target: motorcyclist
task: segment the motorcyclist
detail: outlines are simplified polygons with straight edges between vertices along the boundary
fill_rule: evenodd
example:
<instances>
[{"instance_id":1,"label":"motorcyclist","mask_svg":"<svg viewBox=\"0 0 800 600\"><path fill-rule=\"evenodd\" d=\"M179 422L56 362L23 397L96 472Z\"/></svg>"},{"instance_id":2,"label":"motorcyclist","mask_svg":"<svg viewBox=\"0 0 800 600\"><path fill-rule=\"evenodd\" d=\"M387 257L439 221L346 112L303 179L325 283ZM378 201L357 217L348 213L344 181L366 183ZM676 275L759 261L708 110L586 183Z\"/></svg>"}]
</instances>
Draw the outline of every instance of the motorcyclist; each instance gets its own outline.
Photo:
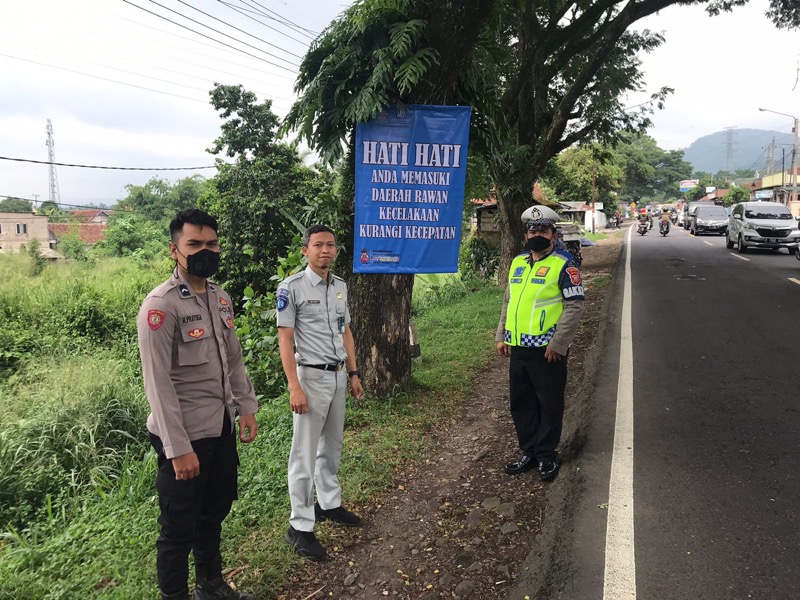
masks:
<instances>
[{"instance_id":1,"label":"motorcyclist","mask_svg":"<svg viewBox=\"0 0 800 600\"><path fill-rule=\"evenodd\" d=\"M669 209L663 208L661 214L659 217L659 231L662 233L665 227L668 233L671 222L671 215Z\"/></svg>"},{"instance_id":2,"label":"motorcyclist","mask_svg":"<svg viewBox=\"0 0 800 600\"><path fill-rule=\"evenodd\" d=\"M638 220L640 223L644 223L648 225L648 226L651 224L652 220L646 208L642 208L639 213Z\"/></svg>"}]
</instances>

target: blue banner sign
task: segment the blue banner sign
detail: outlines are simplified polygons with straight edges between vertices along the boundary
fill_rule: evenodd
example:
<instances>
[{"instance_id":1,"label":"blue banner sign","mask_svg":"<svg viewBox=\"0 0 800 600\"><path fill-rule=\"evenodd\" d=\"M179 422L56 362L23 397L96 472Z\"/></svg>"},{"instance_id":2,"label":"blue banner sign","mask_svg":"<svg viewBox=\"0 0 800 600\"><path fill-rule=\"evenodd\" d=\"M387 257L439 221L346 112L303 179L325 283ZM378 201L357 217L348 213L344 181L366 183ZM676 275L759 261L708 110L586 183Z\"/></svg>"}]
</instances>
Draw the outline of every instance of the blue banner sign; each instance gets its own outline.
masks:
<instances>
[{"instance_id":1,"label":"blue banner sign","mask_svg":"<svg viewBox=\"0 0 800 600\"><path fill-rule=\"evenodd\" d=\"M392 108L382 112L374 119L356 126L354 262L353 269L355 273L444 273L457 271L466 173L470 115L471 107L450 106L408 105L402 110Z\"/></svg>"}]
</instances>

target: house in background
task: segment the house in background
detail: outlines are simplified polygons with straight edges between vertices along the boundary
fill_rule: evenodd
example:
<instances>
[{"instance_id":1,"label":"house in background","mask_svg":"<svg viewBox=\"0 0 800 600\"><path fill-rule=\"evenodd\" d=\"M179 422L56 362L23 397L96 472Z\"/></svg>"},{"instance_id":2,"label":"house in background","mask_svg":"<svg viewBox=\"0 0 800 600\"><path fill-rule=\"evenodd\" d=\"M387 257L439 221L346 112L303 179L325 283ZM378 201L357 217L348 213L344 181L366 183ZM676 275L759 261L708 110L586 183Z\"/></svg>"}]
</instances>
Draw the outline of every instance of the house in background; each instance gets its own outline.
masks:
<instances>
[{"instance_id":1,"label":"house in background","mask_svg":"<svg viewBox=\"0 0 800 600\"><path fill-rule=\"evenodd\" d=\"M68 211L70 216L74 221L81 223L100 223L104 224L108 223L110 216L115 212L110 209L81 209Z\"/></svg>"},{"instance_id":2,"label":"house in background","mask_svg":"<svg viewBox=\"0 0 800 600\"><path fill-rule=\"evenodd\" d=\"M489 245L499 246L501 239L500 228L497 222L498 214L497 200L491 197L488 199L472 199L471 202L475 207L475 211L471 219L471 229L474 234L484 238ZM538 183L534 183L533 198L530 205L540 204L551 207L560 213L560 208L558 204L549 200L541 189Z\"/></svg>"},{"instance_id":3,"label":"house in background","mask_svg":"<svg viewBox=\"0 0 800 600\"><path fill-rule=\"evenodd\" d=\"M7 253L18 252L28 247L33 240L38 241L42 254L47 258L60 258L59 254L52 249L48 227L48 217L43 215L37 215L30 213L0 213L0 252Z\"/></svg>"},{"instance_id":4,"label":"house in background","mask_svg":"<svg viewBox=\"0 0 800 600\"><path fill-rule=\"evenodd\" d=\"M102 222L93 222L89 223L49 223L48 227L50 243L57 248L58 242L68 235L76 235L81 242L87 245L92 245L104 240L105 236L106 223Z\"/></svg>"}]
</instances>

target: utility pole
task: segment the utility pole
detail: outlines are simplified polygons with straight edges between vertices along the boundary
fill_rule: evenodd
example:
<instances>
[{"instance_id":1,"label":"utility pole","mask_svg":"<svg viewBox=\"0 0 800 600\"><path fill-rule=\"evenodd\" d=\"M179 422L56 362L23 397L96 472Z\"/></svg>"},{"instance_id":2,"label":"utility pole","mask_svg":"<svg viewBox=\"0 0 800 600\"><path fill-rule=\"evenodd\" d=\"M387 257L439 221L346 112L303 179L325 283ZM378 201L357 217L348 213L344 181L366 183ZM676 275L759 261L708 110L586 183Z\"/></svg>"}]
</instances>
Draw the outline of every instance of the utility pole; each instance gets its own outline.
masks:
<instances>
[{"instance_id":1,"label":"utility pole","mask_svg":"<svg viewBox=\"0 0 800 600\"><path fill-rule=\"evenodd\" d=\"M792 196L791 196L794 201L798 201L797 172L798 148L798 131L799 119L794 116L794 127L793 125L794 139L792 161Z\"/></svg>"},{"instance_id":2,"label":"utility pole","mask_svg":"<svg viewBox=\"0 0 800 600\"><path fill-rule=\"evenodd\" d=\"M799 118L793 115L776 111L769 109L760 108L757 110L764 112L770 112L791 118L793 122L794 143L793 148L791 174L790 182L791 186L791 191L789 195L789 201L798 201L797 173L798 141Z\"/></svg>"},{"instance_id":3,"label":"utility pole","mask_svg":"<svg viewBox=\"0 0 800 600\"><path fill-rule=\"evenodd\" d=\"M60 196L58 186L57 176L55 166L55 161L54 140L52 123L48 117L46 130L47 136L47 140L46 144L48 148L49 172L49 200L55 203L60 209Z\"/></svg>"},{"instance_id":4,"label":"utility pole","mask_svg":"<svg viewBox=\"0 0 800 600\"><path fill-rule=\"evenodd\" d=\"M767 166L767 176L774 174L775 160L775 139L773 136L771 145L768 147Z\"/></svg>"}]
</instances>

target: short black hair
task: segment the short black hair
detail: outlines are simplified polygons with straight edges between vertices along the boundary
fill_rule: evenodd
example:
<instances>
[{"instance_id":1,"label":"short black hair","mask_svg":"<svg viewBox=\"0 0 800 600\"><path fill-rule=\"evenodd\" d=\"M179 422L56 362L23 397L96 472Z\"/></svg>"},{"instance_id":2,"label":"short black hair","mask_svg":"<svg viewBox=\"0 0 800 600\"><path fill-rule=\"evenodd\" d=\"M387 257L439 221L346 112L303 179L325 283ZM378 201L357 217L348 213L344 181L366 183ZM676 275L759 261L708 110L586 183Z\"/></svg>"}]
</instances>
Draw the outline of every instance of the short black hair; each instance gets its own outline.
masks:
<instances>
[{"instance_id":1,"label":"short black hair","mask_svg":"<svg viewBox=\"0 0 800 600\"><path fill-rule=\"evenodd\" d=\"M318 233L331 233L334 237L334 242L337 243L336 234L332 229L325 225L317 224L319 225L313 225L307 228L304 233L302 243L303 247L308 247L310 240L311 235Z\"/></svg>"},{"instance_id":2,"label":"short black hair","mask_svg":"<svg viewBox=\"0 0 800 600\"><path fill-rule=\"evenodd\" d=\"M169 226L171 239L173 243L177 243L177 238L182 231L185 224L191 224L199 226L207 226L213 229L215 233L218 232L218 222L214 217L202 210L196 208L184 210L177 214L175 218L171 221Z\"/></svg>"}]
</instances>

